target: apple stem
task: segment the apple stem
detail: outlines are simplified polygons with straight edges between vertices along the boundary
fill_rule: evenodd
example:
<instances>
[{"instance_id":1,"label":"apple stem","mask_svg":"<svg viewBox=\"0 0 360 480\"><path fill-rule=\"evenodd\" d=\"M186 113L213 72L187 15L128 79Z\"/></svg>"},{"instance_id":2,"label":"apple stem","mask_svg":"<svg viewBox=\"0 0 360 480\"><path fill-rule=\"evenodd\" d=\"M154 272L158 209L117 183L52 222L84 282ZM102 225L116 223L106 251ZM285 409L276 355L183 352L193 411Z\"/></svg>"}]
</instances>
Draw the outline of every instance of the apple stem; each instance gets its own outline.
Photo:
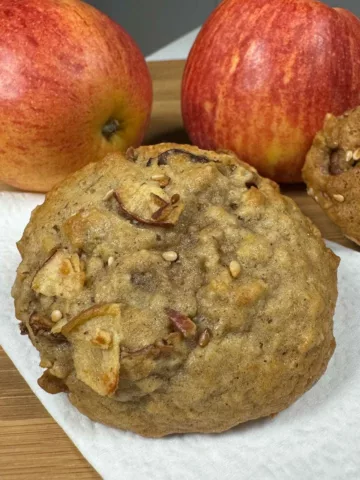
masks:
<instances>
[{"instance_id":1,"label":"apple stem","mask_svg":"<svg viewBox=\"0 0 360 480\"><path fill-rule=\"evenodd\" d=\"M107 140L110 140L113 135L120 129L120 124L118 120L114 118L110 118L103 127L102 129L102 133Z\"/></svg>"}]
</instances>

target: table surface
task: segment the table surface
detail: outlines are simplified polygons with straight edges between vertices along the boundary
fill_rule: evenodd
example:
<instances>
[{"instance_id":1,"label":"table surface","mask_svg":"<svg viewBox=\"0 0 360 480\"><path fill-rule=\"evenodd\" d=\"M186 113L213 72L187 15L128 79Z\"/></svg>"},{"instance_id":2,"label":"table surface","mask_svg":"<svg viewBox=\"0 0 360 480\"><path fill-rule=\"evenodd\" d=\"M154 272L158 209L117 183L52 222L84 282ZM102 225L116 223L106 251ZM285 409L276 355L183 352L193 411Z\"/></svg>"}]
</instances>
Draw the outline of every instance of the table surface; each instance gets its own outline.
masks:
<instances>
[{"instance_id":1,"label":"table surface","mask_svg":"<svg viewBox=\"0 0 360 480\"><path fill-rule=\"evenodd\" d=\"M51 478L56 479L94 479L100 477L82 456L66 435L50 416L15 368L0 346L0 479L5 480L16 479L39 480ZM167 61L149 63L154 83L154 105L150 130L146 138L146 143L155 143L163 141L188 142L187 136L182 127L180 108L180 92L181 76L184 66L184 61ZM337 227L329 221L315 202L306 195L305 188L300 185L282 188L284 193L294 198L304 213L310 217L319 228L325 238L354 249L355 245L345 239ZM0 190L12 190L0 184Z\"/></svg>"}]
</instances>

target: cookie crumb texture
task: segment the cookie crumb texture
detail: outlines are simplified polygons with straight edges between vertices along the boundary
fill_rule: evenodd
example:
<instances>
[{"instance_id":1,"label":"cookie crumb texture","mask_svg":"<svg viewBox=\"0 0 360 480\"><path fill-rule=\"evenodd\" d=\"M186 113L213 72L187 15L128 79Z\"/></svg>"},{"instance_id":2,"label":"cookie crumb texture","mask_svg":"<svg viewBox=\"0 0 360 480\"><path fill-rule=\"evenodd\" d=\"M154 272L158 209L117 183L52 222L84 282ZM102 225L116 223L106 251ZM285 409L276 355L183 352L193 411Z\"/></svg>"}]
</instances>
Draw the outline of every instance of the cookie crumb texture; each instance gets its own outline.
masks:
<instances>
[{"instance_id":1,"label":"cookie crumb texture","mask_svg":"<svg viewBox=\"0 0 360 480\"><path fill-rule=\"evenodd\" d=\"M345 236L360 245L360 107L346 113L338 118L329 113L326 117L323 130L318 133L308 154L303 171L303 177L308 187L308 192L317 202L332 221L340 227Z\"/></svg>"},{"instance_id":2,"label":"cookie crumb texture","mask_svg":"<svg viewBox=\"0 0 360 480\"><path fill-rule=\"evenodd\" d=\"M337 296L336 279L338 259L324 244L318 231L291 199L281 196L276 184L259 176L254 170L229 153L208 152L189 146L162 144L129 151L126 156L111 154L103 162L90 164L70 177L48 195L44 204L36 208L18 246L22 257L13 291L17 316L21 321L21 332L28 335L41 356L41 365L47 368L38 383L51 394L66 390L72 403L84 414L97 421L146 436L157 437L177 432L219 432L245 421L274 414L287 407L314 384L325 370L335 346L332 330L332 319Z\"/></svg>"}]
</instances>

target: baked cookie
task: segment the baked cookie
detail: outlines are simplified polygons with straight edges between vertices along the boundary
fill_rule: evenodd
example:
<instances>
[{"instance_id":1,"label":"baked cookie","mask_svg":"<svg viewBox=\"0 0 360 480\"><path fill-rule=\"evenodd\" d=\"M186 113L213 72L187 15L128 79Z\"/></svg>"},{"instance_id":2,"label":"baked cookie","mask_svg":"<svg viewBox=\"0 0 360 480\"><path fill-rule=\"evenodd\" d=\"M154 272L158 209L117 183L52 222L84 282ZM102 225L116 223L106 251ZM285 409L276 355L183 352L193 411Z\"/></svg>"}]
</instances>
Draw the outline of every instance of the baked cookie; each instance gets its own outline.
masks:
<instances>
[{"instance_id":1,"label":"baked cookie","mask_svg":"<svg viewBox=\"0 0 360 480\"><path fill-rule=\"evenodd\" d=\"M28 334L41 356L41 364L46 370L38 383L49 392L67 391L71 402L84 414L97 421L146 436L157 437L177 432L219 432L245 421L274 414L287 407L314 384L324 372L335 347L332 321L337 295L336 277L338 258L325 246L318 230L291 199L281 196L277 184L259 176L253 168L241 162L231 153L215 153L184 145L160 144L109 156L103 162L90 164L70 177L48 194L44 204L36 208L18 246L22 257L13 291L17 316L21 321L21 332Z\"/></svg>"},{"instance_id":2,"label":"baked cookie","mask_svg":"<svg viewBox=\"0 0 360 480\"><path fill-rule=\"evenodd\" d=\"M325 120L324 127L316 136L307 157L303 171L303 176L308 188L308 192L319 204L332 221L340 227L346 237L360 245L360 107L338 117L328 114Z\"/></svg>"}]
</instances>

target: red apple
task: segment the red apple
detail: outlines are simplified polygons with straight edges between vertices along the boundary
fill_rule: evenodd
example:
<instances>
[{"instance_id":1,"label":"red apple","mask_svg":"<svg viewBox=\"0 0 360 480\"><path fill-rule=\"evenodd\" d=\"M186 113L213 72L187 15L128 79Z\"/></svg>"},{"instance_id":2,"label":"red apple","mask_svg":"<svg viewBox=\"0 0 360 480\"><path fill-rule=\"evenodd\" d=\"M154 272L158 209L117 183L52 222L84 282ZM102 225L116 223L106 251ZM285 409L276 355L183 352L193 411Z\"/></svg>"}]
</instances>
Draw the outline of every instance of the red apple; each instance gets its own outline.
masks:
<instances>
[{"instance_id":1,"label":"red apple","mask_svg":"<svg viewBox=\"0 0 360 480\"><path fill-rule=\"evenodd\" d=\"M334 9L314 0L223 0L204 25L190 53L184 74L182 89L182 107L184 123L192 142L202 148L211 149L223 148L233 150L244 160L252 164L264 175L281 182L296 182L301 180L301 169L315 133L322 127L325 114L331 112L337 115L360 104L360 22L356 16L343 9Z\"/></svg>"},{"instance_id":2,"label":"red apple","mask_svg":"<svg viewBox=\"0 0 360 480\"><path fill-rule=\"evenodd\" d=\"M99 160L109 152L116 150L124 150L129 146L141 143L150 115L152 99L152 86L149 72L141 52L127 33L108 17L89 5L76 0L0 0L0 180L18 188L35 191L46 191L69 173L80 168L89 162Z\"/></svg>"}]
</instances>

